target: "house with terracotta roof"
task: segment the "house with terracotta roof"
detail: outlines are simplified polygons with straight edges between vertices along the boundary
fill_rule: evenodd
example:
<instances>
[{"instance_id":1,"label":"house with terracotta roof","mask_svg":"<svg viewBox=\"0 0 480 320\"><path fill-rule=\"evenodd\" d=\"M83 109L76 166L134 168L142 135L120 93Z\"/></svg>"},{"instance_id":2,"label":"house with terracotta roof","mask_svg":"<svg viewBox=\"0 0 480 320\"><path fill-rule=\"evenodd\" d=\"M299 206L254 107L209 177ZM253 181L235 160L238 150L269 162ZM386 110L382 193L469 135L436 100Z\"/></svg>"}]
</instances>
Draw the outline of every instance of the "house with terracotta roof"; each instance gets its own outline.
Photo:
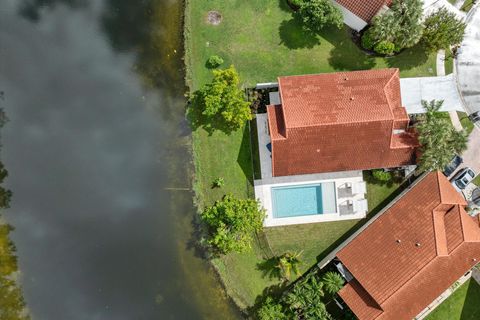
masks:
<instances>
[{"instance_id":1,"label":"house with terracotta roof","mask_svg":"<svg viewBox=\"0 0 480 320\"><path fill-rule=\"evenodd\" d=\"M261 167L261 179L255 181L255 192L267 212L266 226L364 218L368 209L365 198L366 188L361 171L382 168L410 168L416 164L415 152L419 145L415 133L409 126L409 117L401 101L399 69L373 70L278 77L278 92L271 92L267 113L257 115L257 126Z\"/></svg>"},{"instance_id":2,"label":"house with terracotta roof","mask_svg":"<svg viewBox=\"0 0 480 320\"><path fill-rule=\"evenodd\" d=\"M384 12L388 10L393 0L370 0L366 1L352 0L335 0L334 4L341 10L344 17L344 23L354 30L359 31L366 27L371 21L373 17Z\"/></svg>"},{"instance_id":3,"label":"house with terracotta roof","mask_svg":"<svg viewBox=\"0 0 480 320\"><path fill-rule=\"evenodd\" d=\"M416 183L382 212L375 217L356 236L354 235L318 265L323 266L334 256L333 262L348 282L339 292L339 296L360 320L406 319L423 318L451 292L450 287L459 279L468 277L470 269L480 261L480 225L478 216L472 217L465 211L466 201L453 187L441 172L433 172L426 175Z\"/></svg>"}]
</instances>

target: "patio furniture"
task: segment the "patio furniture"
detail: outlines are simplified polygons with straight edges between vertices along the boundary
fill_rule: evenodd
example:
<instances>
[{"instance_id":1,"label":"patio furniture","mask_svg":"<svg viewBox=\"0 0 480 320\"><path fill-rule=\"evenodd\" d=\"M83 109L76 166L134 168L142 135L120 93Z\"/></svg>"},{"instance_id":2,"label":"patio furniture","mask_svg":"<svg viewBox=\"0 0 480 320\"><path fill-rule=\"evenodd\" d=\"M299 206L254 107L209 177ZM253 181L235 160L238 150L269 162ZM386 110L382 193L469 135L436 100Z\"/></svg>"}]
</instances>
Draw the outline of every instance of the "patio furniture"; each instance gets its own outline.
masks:
<instances>
[{"instance_id":1,"label":"patio furniture","mask_svg":"<svg viewBox=\"0 0 480 320\"><path fill-rule=\"evenodd\" d=\"M351 194L364 194L367 192L366 188L366 184L364 181L361 181L352 183L350 182L346 183L347 188L351 191Z\"/></svg>"},{"instance_id":2,"label":"patio furniture","mask_svg":"<svg viewBox=\"0 0 480 320\"><path fill-rule=\"evenodd\" d=\"M347 200L347 204L348 210L342 214L347 214L364 213L368 211L368 203L366 199L354 199L352 200Z\"/></svg>"}]
</instances>

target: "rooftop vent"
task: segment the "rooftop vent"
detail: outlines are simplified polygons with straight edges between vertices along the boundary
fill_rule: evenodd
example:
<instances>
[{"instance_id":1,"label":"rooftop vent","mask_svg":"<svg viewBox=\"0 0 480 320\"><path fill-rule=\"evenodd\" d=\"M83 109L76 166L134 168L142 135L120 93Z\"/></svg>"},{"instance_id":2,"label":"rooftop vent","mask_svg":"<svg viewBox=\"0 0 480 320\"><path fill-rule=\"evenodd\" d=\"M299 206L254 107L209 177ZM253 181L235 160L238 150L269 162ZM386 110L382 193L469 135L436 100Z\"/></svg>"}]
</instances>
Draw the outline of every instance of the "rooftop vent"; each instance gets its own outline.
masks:
<instances>
[{"instance_id":1,"label":"rooftop vent","mask_svg":"<svg viewBox=\"0 0 480 320\"><path fill-rule=\"evenodd\" d=\"M418 241L415 245L416 247L420 247L421 245Z\"/></svg>"},{"instance_id":2,"label":"rooftop vent","mask_svg":"<svg viewBox=\"0 0 480 320\"><path fill-rule=\"evenodd\" d=\"M401 243L401 240L399 239L396 240L397 243Z\"/></svg>"},{"instance_id":3,"label":"rooftop vent","mask_svg":"<svg viewBox=\"0 0 480 320\"><path fill-rule=\"evenodd\" d=\"M350 100L353 101L354 99L354 97L350 97Z\"/></svg>"}]
</instances>

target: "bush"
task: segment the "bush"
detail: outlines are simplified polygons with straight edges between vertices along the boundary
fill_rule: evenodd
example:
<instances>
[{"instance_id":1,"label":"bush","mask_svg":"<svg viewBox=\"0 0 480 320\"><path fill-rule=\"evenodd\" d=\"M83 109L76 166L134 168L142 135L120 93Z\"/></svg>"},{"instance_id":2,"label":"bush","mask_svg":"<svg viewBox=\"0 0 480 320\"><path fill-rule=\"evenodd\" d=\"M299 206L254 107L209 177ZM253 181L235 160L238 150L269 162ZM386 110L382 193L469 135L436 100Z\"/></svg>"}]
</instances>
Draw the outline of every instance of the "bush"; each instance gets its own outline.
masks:
<instances>
[{"instance_id":1,"label":"bush","mask_svg":"<svg viewBox=\"0 0 480 320\"><path fill-rule=\"evenodd\" d=\"M290 4L296 7L300 7L303 3L305 1L301 0L288 0Z\"/></svg>"},{"instance_id":2,"label":"bush","mask_svg":"<svg viewBox=\"0 0 480 320\"><path fill-rule=\"evenodd\" d=\"M219 188L223 187L225 183L224 178L220 177L217 178L213 181L212 186L214 188Z\"/></svg>"},{"instance_id":3,"label":"bush","mask_svg":"<svg viewBox=\"0 0 480 320\"><path fill-rule=\"evenodd\" d=\"M329 26L335 26L340 29L343 25L343 16L340 10L329 0L309 0L301 3L300 8L297 13L302 20L304 24L304 29L314 32L320 32L324 27Z\"/></svg>"},{"instance_id":4,"label":"bush","mask_svg":"<svg viewBox=\"0 0 480 320\"><path fill-rule=\"evenodd\" d=\"M250 199L236 199L230 194L226 194L221 201L216 201L214 205L204 209L200 216L207 228L208 234L207 244L211 247L218 253L243 252L250 248L254 233L262 229L265 216L265 212L256 200Z\"/></svg>"},{"instance_id":5,"label":"bush","mask_svg":"<svg viewBox=\"0 0 480 320\"><path fill-rule=\"evenodd\" d=\"M223 64L224 60L220 57L217 55L213 55L209 57L207 61L207 67L212 68L216 68Z\"/></svg>"},{"instance_id":6,"label":"bush","mask_svg":"<svg viewBox=\"0 0 480 320\"><path fill-rule=\"evenodd\" d=\"M381 41L374 46L374 51L380 54L391 55L394 53L396 48L394 43L386 41Z\"/></svg>"},{"instance_id":7,"label":"bush","mask_svg":"<svg viewBox=\"0 0 480 320\"><path fill-rule=\"evenodd\" d=\"M390 172L385 171L382 169L375 169L377 170L372 170L372 175L375 180L383 182L387 182L391 180L392 178L392 176Z\"/></svg>"},{"instance_id":8,"label":"bush","mask_svg":"<svg viewBox=\"0 0 480 320\"><path fill-rule=\"evenodd\" d=\"M361 39L361 41L362 47L368 50L370 50L374 48L375 42L370 33L368 31L364 33Z\"/></svg>"}]
</instances>

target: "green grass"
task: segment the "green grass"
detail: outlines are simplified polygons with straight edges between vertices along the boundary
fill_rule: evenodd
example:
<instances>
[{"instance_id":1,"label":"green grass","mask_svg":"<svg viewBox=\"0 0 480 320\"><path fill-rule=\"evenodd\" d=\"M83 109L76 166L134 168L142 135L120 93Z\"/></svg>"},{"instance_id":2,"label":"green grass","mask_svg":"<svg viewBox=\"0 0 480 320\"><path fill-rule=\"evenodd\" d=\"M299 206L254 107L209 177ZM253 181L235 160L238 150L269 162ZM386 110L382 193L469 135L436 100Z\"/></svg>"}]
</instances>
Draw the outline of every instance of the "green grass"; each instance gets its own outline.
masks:
<instances>
[{"instance_id":1,"label":"green grass","mask_svg":"<svg viewBox=\"0 0 480 320\"><path fill-rule=\"evenodd\" d=\"M462 6L461 9L462 11L467 12L472 8L475 3L475 1L473 0L466 0Z\"/></svg>"},{"instance_id":2,"label":"green grass","mask_svg":"<svg viewBox=\"0 0 480 320\"><path fill-rule=\"evenodd\" d=\"M473 278L465 283L459 288L429 315L427 316L426 320L473 320L480 319L480 309L478 304L480 300L480 287Z\"/></svg>"},{"instance_id":3,"label":"green grass","mask_svg":"<svg viewBox=\"0 0 480 320\"><path fill-rule=\"evenodd\" d=\"M480 186L480 174L476 175L478 176L471 182L477 186Z\"/></svg>"},{"instance_id":4,"label":"green grass","mask_svg":"<svg viewBox=\"0 0 480 320\"><path fill-rule=\"evenodd\" d=\"M457 112L459 118L462 126L467 132L469 134L473 131L474 127L474 126L473 122L469 119L467 114L464 112Z\"/></svg>"},{"instance_id":5,"label":"green grass","mask_svg":"<svg viewBox=\"0 0 480 320\"><path fill-rule=\"evenodd\" d=\"M239 72L243 86L252 86L259 82L275 81L278 76L285 75L394 67L400 68L402 76L435 76L435 54L427 55L418 47L406 50L396 57L378 58L368 56L353 43L346 28L339 30L325 30L322 34L315 36L305 34L284 0L234 0L230 1L212 0L190 0L186 2L185 21L185 49L186 79L190 90L196 90L210 80L211 72L205 65L207 58L214 54L221 56L225 61L222 67L234 64ZM228 191L241 198L253 197L252 178L253 172L248 127L228 136L220 132L215 132L210 136L201 128L194 130L192 136L195 170L194 189L199 210L219 199ZM269 286L276 284L278 280L272 280L257 266L266 258L271 258L271 253L263 242L254 244L252 252L245 254L232 254L212 260L228 292L240 307L245 308L254 304L257 297ZM318 257L325 254L357 227L359 221L349 221L279 228L266 230L266 237L275 253L290 250L304 249L304 270L312 266ZM369 185L368 203L374 207L386 197L394 188ZM224 18L219 26L213 26L206 23L208 10L218 10ZM223 188L212 188L213 181L219 177L226 179ZM258 175L258 163L254 168Z\"/></svg>"},{"instance_id":6,"label":"green grass","mask_svg":"<svg viewBox=\"0 0 480 320\"><path fill-rule=\"evenodd\" d=\"M269 228L265 228L265 233L272 250L275 255L280 255L287 251L297 252L302 251L302 264L301 271L303 272L307 270L323 258L368 220L366 218L361 220L354 220L308 224L279 227ZM399 191L400 183L382 184L373 183L366 175L367 185L367 198L369 206L369 210L368 219L379 212Z\"/></svg>"},{"instance_id":7,"label":"green grass","mask_svg":"<svg viewBox=\"0 0 480 320\"><path fill-rule=\"evenodd\" d=\"M210 71L204 66L208 57L214 54L221 56L225 60L224 67L234 63L245 85L251 86L259 82L275 81L278 76L285 75L394 67L401 68L401 76L428 76L435 75L435 54L427 55L418 47L406 50L397 56L389 58L376 58L368 56L352 42L347 27L341 30L329 29L317 36L306 34L298 20L294 18L285 0L234 0L230 1L212 0L189 1L186 15L187 39L187 77L193 89L197 89L210 78ZM206 23L206 17L209 10L217 10L222 14L223 20L217 27Z\"/></svg>"},{"instance_id":8,"label":"green grass","mask_svg":"<svg viewBox=\"0 0 480 320\"><path fill-rule=\"evenodd\" d=\"M450 48L446 48L448 49L445 49L445 74L447 75L453 73L453 61L454 61L452 53Z\"/></svg>"}]
</instances>

